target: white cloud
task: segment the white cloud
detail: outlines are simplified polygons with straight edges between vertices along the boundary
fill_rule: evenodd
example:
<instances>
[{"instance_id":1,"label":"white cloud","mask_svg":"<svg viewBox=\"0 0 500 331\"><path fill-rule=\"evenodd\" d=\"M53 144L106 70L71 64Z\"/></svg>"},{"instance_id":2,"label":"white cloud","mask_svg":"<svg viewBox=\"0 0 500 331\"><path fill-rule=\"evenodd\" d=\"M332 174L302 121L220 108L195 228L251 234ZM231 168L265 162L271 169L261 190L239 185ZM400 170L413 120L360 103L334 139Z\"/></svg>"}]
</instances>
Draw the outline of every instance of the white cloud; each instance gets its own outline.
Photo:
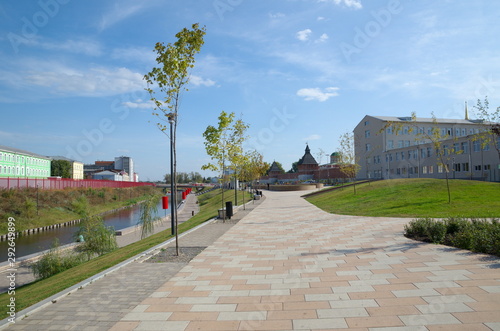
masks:
<instances>
[{"instance_id":1,"label":"white cloud","mask_svg":"<svg viewBox=\"0 0 500 331\"><path fill-rule=\"evenodd\" d=\"M113 69L107 68L92 68L88 70L78 70L70 68L54 66L51 71L38 71L32 70L25 78L25 83L28 84L50 88L51 92L67 95L104 96L114 95L124 93L140 90L144 88L143 74L133 72L126 68L117 68Z\"/></svg>"},{"instance_id":2,"label":"white cloud","mask_svg":"<svg viewBox=\"0 0 500 331\"><path fill-rule=\"evenodd\" d=\"M114 4L116 5L112 9L103 15L101 20L99 24L99 27L101 31L106 29L113 25L117 24L121 21L126 19L141 10L144 6L143 4L137 5L136 1L133 2L129 0L127 4L122 2Z\"/></svg>"},{"instance_id":3,"label":"white cloud","mask_svg":"<svg viewBox=\"0 0 500 331\"><path fill-rule=\"evenodd\" d=\"M298 39L302 41L306 41L308 40L310 35L312 32L312 30L308 29L307 29L297 32L296 36L297 38Z\"/></svg>"},{"instance_id":4,"label":"white cloud","mask_svg":"<svg viewBox=\"0 0 500 331\"><path fill-rule=\"evenodd\" d=\"M128 108L135 109L153 109L155 105L154 104L152 101L148 101L144 102L143 100L139 99L134 102L123 102L122 105Z\"/></svg>"},{"instance_id":5,"label":"white cloud","mask_svg":"<svg viewBox=\"0 0 500 331\"><path fill-rule=\"evenodd\" d=\"M309 141L320 140L321 138L321 136L317 134L313 134L303 139L305 141Z\"/></svg>"},{"instance_id":6,"label":"white cloud","mask_svg":"<svg viewBox=\"0 0 500 331\"><path fill-rule=\"evenodd\" d=\"M326 101L332 97L339 96L338 92L336 92L340 89L336 87L328 87L323 90L319 88L304 88L297 91L297 95L301 97L304 97L306 101L318 101L322 102Z\"/></svg>"},{"instance_id":7,"label":"white cloud","mask_svg":"<svg viewBox=\"0 0 500 331\"><path fill-rule=\"evenodd\" d=\"M314 42L319 43L326 42L329 38L329 36L325 33L324 33L320 36L321 37Z\"/></svg>"},{"instance_id":8,"label":"white cloud","mask_svg":"<svg viewBox=\"0 0 500 331\"><path fill-rule=\"evenodd\" d=\"M269 13L269 17L272 19L276 19L285 17L286 15L282 13L278 12L279 13Z\"/></svg>"},{"instance_id":9,"label":"white cloud","mask_svg":"<svg viewBox=\"0 0 500 331\"><path fill-rule=\"evenodd\" d=\"M318 2L331 2L335 4L336 5L343 5L349 8L358 9L362 9L362 5L360 0L318 0Z\"/></svg>"},{"instance_id":10,"label":"white cloud","mask_svg":"<svg viewBox=\"0 0 500 331\"><path fill-rule=\"evenodd\" d=\"M191 75L190 79L190 83L196 86L204 86L209 87L215 85L215 81L208 79L204 79L201 77L195 75Z\"/></svg>"}]
</instances>

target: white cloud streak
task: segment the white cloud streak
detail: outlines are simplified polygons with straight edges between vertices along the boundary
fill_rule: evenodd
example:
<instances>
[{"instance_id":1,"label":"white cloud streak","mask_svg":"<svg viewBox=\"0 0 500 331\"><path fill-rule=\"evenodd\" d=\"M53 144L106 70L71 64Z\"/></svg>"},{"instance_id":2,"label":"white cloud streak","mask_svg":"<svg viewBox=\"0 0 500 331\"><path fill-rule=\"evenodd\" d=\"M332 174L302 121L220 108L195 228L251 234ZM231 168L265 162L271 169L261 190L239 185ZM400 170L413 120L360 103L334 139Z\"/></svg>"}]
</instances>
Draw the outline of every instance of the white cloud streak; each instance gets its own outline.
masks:
<instances>
[{"instance_id":1,"label":"white cloud streak","mask_svg":"<svg viewBox=\"0 0 500 331\"><path fill-rule=\"evenodd\" d=\"M331 98L339 95L337 91L340 89L336 87L328 87L323 90L319 88L304 88L297 91L297 96L302 97L307 101L317 101L322 102L326 101Z\"/></svg>"},{"instance_id":2,"label":"white cloud streak","mask_svg":"<svg viewBox=\"0 0 500 331\"><path fill-rule=\"evenodd\" d=\"M303 41L307 41L312 32L312 30L308 29L307 29L297 32L296 36L298 40Z\"/></svg>"}]
</instances>

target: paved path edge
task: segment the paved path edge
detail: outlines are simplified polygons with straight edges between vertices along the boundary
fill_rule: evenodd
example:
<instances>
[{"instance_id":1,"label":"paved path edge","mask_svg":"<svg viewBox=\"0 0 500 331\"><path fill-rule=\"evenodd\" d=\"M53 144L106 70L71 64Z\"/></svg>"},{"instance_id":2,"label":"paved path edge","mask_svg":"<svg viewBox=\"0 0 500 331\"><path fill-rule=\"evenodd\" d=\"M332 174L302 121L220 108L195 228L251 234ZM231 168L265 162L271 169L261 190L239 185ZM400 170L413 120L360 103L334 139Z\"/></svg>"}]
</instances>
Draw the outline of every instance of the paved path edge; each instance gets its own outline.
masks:
<instances>
[{"instance_id":1,"label":"paved path edge","mask_svg":"<svg viewBox=\"0 0 500 331\"><path fill-rule=\"evenodd\" d=\"M33 313L50 305L56 301L86 286L87 286L113 272L120 269L125 266L175 241L176 238L174 237L126 260L120 263L82 281L62 291L57 293L50 297L39 302L16 313L15 320L21 320ZM209 224L217 220L213 218L179 235L180 238ZM9 321L10 316L0 321L0 331L12 324Z\"/></svg>"}]
</instances>

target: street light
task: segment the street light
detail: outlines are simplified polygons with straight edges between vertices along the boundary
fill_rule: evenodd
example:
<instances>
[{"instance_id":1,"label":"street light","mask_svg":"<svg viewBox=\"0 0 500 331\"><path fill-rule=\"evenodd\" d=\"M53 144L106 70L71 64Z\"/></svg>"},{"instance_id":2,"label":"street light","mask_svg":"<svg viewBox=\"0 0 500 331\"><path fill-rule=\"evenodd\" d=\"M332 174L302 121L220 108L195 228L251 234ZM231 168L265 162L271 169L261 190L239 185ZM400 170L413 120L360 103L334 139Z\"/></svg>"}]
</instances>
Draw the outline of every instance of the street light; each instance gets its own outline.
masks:
<instances>
[{"instance_id":1,"label":"street light","mask_svg":"<svg viewBox=\"0 0 500 331\"><path fill-rule=\"evenodd\" d=\"M177 200L175 194L176 194L175 189L175 177L173 163L173 132L174 114L170 113L168 116L168 121L170 125L170 157L171 189L171 234L174 235L176 234L175 221L175 212Z\"/></svg>"}]
</instances>

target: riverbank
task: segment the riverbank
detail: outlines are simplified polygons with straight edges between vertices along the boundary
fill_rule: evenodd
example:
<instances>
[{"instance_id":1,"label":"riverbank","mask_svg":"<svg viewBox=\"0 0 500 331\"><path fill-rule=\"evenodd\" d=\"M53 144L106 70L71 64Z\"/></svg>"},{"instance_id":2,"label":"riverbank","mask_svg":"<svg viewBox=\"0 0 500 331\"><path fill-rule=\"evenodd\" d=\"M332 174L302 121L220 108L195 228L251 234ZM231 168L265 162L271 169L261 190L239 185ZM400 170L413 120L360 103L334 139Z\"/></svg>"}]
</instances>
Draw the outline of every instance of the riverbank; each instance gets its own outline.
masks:
<instances>
[{"instance_id":1,"label":"riverbank","mask_svg":"<svg viewBox=\"0 0 500 331\"><path fill-rule=\"evenodd\" d=\"M81 218L82 211L91 206L92 214L100 214L121 208L136 204L152 194L161 194L161 189L149 186L144 187L122 188L104 188L98 189L84 188L46 191L30 188L18 190L0 190L0 236L8 233L8 222L9 218L15 219L16 228L14 232L21 233L28 230L43 231L62 223L74 222Z\"/></svg>"}]
</instances>

